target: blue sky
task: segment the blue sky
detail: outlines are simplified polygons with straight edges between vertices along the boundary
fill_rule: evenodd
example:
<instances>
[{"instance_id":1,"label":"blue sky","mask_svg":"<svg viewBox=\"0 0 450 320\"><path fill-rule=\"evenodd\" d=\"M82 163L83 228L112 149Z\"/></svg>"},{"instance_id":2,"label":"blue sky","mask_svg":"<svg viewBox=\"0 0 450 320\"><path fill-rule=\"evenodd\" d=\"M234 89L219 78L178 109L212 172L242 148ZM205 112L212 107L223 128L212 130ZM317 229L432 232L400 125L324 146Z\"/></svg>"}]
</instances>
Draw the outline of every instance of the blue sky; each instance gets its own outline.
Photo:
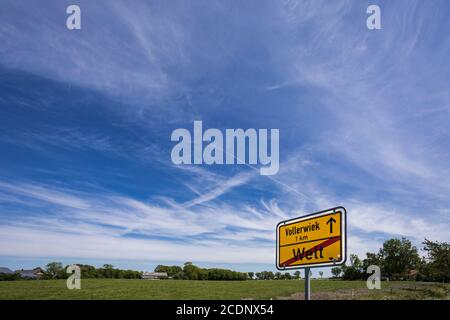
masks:
<instances>
[{"instance_id":1,"label":"blue sky","mask_svg":"<svg viewBox=\"0 0 450 320\"><path fill-rule=\"evenodd\" d=\"M363 256L368 251L376 251L386 238L406 236L417 245L425 238L449 242L450 214L450 36L449 1L318 1L133 1L133 6L123 1L3 1L0 9L0 265L15 268L42 265L52 260L101 264L111 262L117 266L149 271L157 264L191 261L202 266L222 266L242 270L274 269L275 225L281 220L340 205L347 207L349 223L349 252ZM280 132L280 172L269 178L246 166L174 166L171 161L171 132L178 128L192 129L194 120L202 120L204 128L278 128ZM79 4L82 14L82 30L66 30L67 5ZM382 30L366 29L368 4L379 4L382 15Z\"/></svg>"}]
</instances>

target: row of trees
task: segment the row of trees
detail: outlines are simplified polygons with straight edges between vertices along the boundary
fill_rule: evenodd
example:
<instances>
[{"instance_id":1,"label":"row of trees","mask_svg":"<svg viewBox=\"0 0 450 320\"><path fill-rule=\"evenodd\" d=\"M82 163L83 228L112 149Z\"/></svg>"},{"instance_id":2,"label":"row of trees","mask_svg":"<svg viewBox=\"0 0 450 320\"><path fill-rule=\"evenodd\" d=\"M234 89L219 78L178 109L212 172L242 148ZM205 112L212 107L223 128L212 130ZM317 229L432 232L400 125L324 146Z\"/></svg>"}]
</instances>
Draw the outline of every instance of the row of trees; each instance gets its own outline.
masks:
<instances>
[{"instance_id":1,"label":"row of trees","mask_svg":"<svg viewBox=\"0 0 450 320\"><path fill-rule=\"evenodd\" d=\"M99 268L95 268L94 266L81 264L76 264L80 267L81 271L82 278L118 278L133 279L137 279L141 278L141 272L132 270L128 270L116 269L112 265L108 264L103 265L103 267ZM46 265L46 269L44 273L43 279L65 279L71 275L66 272L67 266L63 267L62 263L58 262L52 262Z\"/></svg>"},{"instance_id":2,"label":"row of trees","mask_svg":"<svg viewBox=\"0 0 450 320\"><path fill-rule=\"evenodd\" d=\"M177 266L171 266L159 265L155 268L155 272L166 272L168 276L174 279L197 280L247 280L248 274L243 272L239 272L226 269L214 268L207 269L198 267L190 262L186 262L183 267Z\"/></svg>"},{"instance_id":3,"label":"row of trees","mask_svg":"<svg viewBox=\"0 0 450 320\"><path fill-rule=\"evenodd\" d=\"M190 280L282 280L301 279L301 272L297 270L292 274L288 272L283 273L279 272L266 271L256 272L239 272L226 269L212 268L209 269L201 268L192 264L192 262L186 262L183 267L177 266L158 265L154 270L156 272L164 272L168 274L168 277L175 279ZM320 277L324 276L321 270L319 273Z\"/></svg>"},{"instance_id":4,"label":"row of trees","mask_svg":"<svg viewBox=\"0 0 450 320\"><path fill-rule=\"evenodd\" d=\"M332 268L332 273L335 278L340 277L345 280L353 280L366 279L369 275L366 271L370 265L376 265L380 267L382 278L388 278L394 280L400 280L413 279L423 281L443 281L448 282L450 278L450 244L443 242L434 242L427 239L423 242L424 250L427 254L426 257L420 257L417 248L408 240L404 238L400 239L391 239L384 242L382 247L378 253L367 253L366 258L362 260L355 254L350 254L350 263L344 266Z\"/></svg>"}]
</instances>

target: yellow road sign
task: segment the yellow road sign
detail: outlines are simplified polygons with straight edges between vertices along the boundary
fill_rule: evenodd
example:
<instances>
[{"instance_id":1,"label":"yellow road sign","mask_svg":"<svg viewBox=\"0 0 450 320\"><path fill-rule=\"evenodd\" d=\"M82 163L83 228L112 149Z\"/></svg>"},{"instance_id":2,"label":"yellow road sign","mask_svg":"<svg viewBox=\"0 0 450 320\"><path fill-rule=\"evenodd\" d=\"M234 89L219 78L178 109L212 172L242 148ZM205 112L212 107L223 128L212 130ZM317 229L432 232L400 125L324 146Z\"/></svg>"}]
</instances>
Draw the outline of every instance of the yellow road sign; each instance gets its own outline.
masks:
<instances>
[{"instance_id":1,"label":"yellow road sign","mask_svg":"<svg viewBox=\"0 0 450 320\"><path fill-rule=\"evenodd\" d=\"M277 250L276 263L277 269L283 270L288 269L294 269L308 267L318 267L340 265L346 262L346 210L342 207L337 207L297 218L280 222L277 226Z\"/></svg>"}]
</instances>

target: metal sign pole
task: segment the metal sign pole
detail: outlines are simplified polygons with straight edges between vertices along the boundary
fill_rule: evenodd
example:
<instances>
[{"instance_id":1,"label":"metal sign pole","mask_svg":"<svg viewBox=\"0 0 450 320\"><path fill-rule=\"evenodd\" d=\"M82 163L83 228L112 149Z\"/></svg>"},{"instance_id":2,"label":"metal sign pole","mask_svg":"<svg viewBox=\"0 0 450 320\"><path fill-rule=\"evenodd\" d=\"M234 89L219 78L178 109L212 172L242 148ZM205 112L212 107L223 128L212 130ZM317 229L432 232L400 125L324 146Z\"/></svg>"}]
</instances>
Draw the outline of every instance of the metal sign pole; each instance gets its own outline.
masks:
<instances>
[{"instance_id":1,"label":"metal sign pole","mask_svg":"<svg viewBox=\"0 0 450 320\"><path fill-rule=\"evenodd\" d=\"M305 300L311 300L310 291L311 293L310 282L310 269L311 268L307 267L305 269Z\"/></svg>"}]
</instances>

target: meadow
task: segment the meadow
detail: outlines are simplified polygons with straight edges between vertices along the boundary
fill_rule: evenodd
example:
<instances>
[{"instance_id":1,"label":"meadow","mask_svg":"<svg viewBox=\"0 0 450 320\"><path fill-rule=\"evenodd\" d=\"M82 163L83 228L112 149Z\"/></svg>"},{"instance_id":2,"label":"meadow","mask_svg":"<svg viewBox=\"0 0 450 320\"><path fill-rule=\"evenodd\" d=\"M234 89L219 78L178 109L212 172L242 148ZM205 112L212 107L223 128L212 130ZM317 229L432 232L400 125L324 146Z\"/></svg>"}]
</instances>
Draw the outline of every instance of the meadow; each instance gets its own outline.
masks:
<instances>
[{"instance_id":1,"label":"meadow","mask_svg":"<svg viewBox=\"0 0 450 320\"><path fill-rule=\"evenodd\" d=\"M304 282L300 280L271 280L249 281L222 281L156 280L120 279L82 279L80 290L71 290L67 289L65 280L36 280L8 281L0 282L0 300L13 299L133 299L193 299L197 300L214 299L303 299ZM312 280L312 299L449 299L450 285L446 284L410 282L382 282L382 290L367 290L365 281L317 280Z\"/></svg>"}]
</instances>

